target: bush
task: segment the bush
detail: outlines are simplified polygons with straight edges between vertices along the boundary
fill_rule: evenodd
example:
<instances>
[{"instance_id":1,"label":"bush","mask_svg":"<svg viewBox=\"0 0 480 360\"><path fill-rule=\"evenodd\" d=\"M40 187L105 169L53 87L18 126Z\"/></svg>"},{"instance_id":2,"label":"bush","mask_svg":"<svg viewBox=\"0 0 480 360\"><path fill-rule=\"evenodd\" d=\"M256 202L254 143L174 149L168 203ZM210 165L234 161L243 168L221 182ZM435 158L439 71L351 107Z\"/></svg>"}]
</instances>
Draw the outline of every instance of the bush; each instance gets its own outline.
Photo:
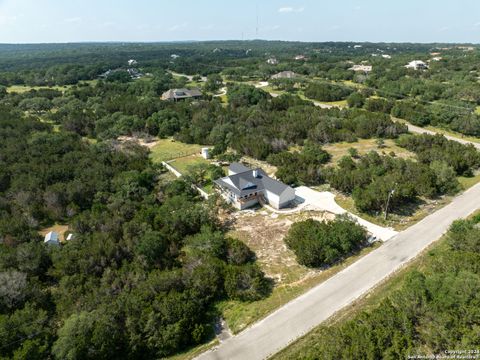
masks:
<instances>
[{"instance_id":1,"label":"bush","mask_svg":"<svg viewBox=\"0 0 480 360\"><path fill-rule=\"evenodd\" d=\"M366 230L355 222L346 217L339 216L334 221L328 222L320 222L316 220L310 219L293 224L285 239L287 246L294 251L300 264L310 267L317 267L330 265L341 259L345 256L359 249L366 244Z\"/></svg>"}]
</instances>

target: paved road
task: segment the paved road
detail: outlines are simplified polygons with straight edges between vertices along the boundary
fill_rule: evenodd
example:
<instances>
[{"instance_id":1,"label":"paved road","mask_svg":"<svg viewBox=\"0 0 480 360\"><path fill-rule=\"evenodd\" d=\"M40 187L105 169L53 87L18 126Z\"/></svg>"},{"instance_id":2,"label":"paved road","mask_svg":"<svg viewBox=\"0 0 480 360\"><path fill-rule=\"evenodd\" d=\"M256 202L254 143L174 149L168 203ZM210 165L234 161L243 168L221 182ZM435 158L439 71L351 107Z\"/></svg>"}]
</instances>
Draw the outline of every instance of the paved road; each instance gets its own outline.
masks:
<instances>
[{"instance_id":1,"label":"paved road","mask_svg":"<svg viewBox=\"0 0 480 360\"><path fill-rule=\"evenodd\" d=\"M335 202L335 195L332 193L327 191L319 192L305 186L302 186L295 188L296 195L307 203L320 209L336 214L343 214L348 212ZM372 234L376 237L384 241L387 241L399 233L394 230L374 224L354 214L348 213L354 218Z\"/></svg>"},{"instance_id":2,"label":"paved road","mask_svg":"<svg viewBox=\"0 0 480 360\"><path fill-rule=\"evenodd\" d=\"M420 134L428 134L433 135L437 134L437 132L419 127L408 123L405 124L408 126L408 131ZM457 137L455 137L443 134L447 139L451 140L456 141L463 144L471 144L475 146L476 148L480 150L480 143L470 141Z\"/></svg>"},{"instance_id":3,"label":"paved road","mask_svg":"<svg viewBox=\"0 0 480 360\"><path fill-rule=\"evenodd\" d=\"M216 359L229 360L257 360L264 359L274 354L296 339L300 337L350 303L370 290L418 254L441 236L455 219L466 217L480 207L480 184L473 187L453 200L453 202L404 231L372 252L339 273L279 309L261 321L248 328L239 334L223 342L215 349L199 356L198 360L212 360Z\"/></svg>"}]
</instances>

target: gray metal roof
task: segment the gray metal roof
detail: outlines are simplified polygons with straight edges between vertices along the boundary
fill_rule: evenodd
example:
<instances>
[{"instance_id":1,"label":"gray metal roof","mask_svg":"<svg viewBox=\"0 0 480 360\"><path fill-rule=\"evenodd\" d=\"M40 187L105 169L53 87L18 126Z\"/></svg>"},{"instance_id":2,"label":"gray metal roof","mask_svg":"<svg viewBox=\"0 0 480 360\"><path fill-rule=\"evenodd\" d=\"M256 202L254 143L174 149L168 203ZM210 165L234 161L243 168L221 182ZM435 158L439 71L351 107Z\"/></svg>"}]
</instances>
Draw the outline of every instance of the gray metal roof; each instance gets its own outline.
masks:
<instances>
[{"instance_id":1,"label":"gray metal roof","mask_svg":"<svg viewBox=\"0 0 480 360\"><path fill-rule=\"evenodd\" d=\"M270 77L273 79L289 78L293 78L298 76L295 72L291 71L282 71Z\"/></svg>"},{"instance_id":2,"label":"gray metal roof","mask_svg":"<svg viewBox=\"0 0 480 360\"><path fill-rule=\"evenodd\" d=\"M179 89L171 89L167 91L162 94L162 99L181 99L193 97L198 97L202 96L202 92L198 89L192 89L183 88Z\"/></svg>"},{"instance_id":3,"label":"gray metal roof","mask_svg":"<svg viewBox=\"0 0 480 360\"><path fill-rule=\"evenodd\" d=\"M236 174L244 172L251 170L251 169L238 162L234 162L229 165L229 171L230 171Z\"/></svg>"},{"instance_id":4,"label":"gray metal roof","mask_svg":"<svg viewBox=\"0 0 480 360\"><path fill-rule=\"evenodd\" d=\"M240 165L248 170L216 180L215 183L220 186L228 189L240 197L256 192L266 190L274 194L279 195L283 193L289 186L268 176L263 170L258 168L254 170L247 168L240 164ZM254 176L255 171L256 170L258 176Z\"/></svg>"}]
</instances>

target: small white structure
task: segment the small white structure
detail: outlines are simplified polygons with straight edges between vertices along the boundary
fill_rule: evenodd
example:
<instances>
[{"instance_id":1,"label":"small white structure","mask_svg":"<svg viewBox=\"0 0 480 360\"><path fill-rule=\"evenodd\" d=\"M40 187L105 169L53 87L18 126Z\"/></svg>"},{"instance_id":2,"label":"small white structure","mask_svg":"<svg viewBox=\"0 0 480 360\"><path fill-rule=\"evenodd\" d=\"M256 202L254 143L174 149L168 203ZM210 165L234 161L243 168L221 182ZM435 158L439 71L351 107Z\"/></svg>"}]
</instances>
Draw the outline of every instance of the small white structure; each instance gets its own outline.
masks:
<instances>
[{"instance_id":1,"label":"small white structure","mask_svg":"<svg viewBox=\"0 0 480 360\"><path fill-rule=\"evenodd\" d=\"M354 45L354 47L352 48L357 49L364 47L362 45L356 44L358 45Z\"/></svg>"},{"instance_id":2,"label":"small white structure","mask_svg":"<svg viewBox=\"0 0 480 360\"><path fill-rule=\"evenodd\" d=\"M435 61L441 61L442 59L442 57L437 56L435 57L434 57L430 60Z\"/></svg>"},{"instance_id":3,"label":"small white structure","mask_svg":"<svg viewBox=\"0 0 480 360\"><path fill-rule=\"evenodd\" d=\"M209 149L208 147L205 147L201 149L201 155L204 159L208 159L210 158Z\"/></svg>"},{"instance_id":4,"label":"small white structure","mask_svg":"<svg viewBox=\"0 0 480 360\"><path fill-rule=\"evenodd\" d=\"M272 65L277 65L279 63L277 59L273 57L271 59L270 57L267 61L267 64Z\"/></svg>"},{"instance_id":5,"label":"small white structure","mask_svg":"<svg viewBox=\"0 0 480 360\"><path fill-rule=\"evenodd\" d=\"M137 65L137 61L135 59L131 59L129 60L128 61L128 65L131 66Z\"/></svg>"},{"instance_id":6,"label":"small white structure","mask_svg":"<svg viewBox=\"0 0 480 360\"><path fill-rule=\"evenodd\" d=\"M304 55L296 55L294 59L297 61L302 61L306 60L306 56Z\"/></svg>"},{"instance_id":7,"label":"small white structure","mask_svg":"<svg viewBox=\"0 0 480 360\"><path fill-rule=\"evenodd\" d=\"M67 236L66 240L69 241L74 239L74 237L73 233L71 233Z\"/></svg>"},{"instance_id":8,"label":"small white structure","mask_svg":"<svg viewBox=\"0 0 480 360\"><path fill-rule=\"evenodd\" d=\"M356 72L361 72L368 73L372 71L372 66L370 65L354 65L348 70L352 70Z\"/></svg>"},{"instance_id":9,"label":"small white structure","mask_svg":"<svg viewBox=\"0 0 480 360\"><path fill-rule=\"evenodd\" d=\"M416 70L421 70L428 69L428 65L424 62L420 60L415 60L410 62L404 67Z\"/></svg>"},{"instance_id":10,"label":"small white structure","mask_svg":"<svg viewBox=\"0 0 480 360\"><path fill-rule=\"evenodd\" d=\"M53 245L57 246L60 245L58 233L52 231L48 233L47 233L44 240L44 243L48 245Z\"/></svg>"},{"instance_id":11,"label":"small white structure","mask_svg":"<svg viewBox=\"0 0 480 360\"><path fill-rule=\"evenodd\" d=\"M176 59L180 57L179 55L175 54L171 54L171 58L175 60Z\"/></svg>"},{"instance_id":12,"label":"small white structure","mask_svg":"<svg viewBox=\"0 0 480 360\"><path fill-rule=\"evenodd\" d=\"M391 59L391 55L386 54L382 54L382 58L389 59Z\"/></svg>"}]
</instances>

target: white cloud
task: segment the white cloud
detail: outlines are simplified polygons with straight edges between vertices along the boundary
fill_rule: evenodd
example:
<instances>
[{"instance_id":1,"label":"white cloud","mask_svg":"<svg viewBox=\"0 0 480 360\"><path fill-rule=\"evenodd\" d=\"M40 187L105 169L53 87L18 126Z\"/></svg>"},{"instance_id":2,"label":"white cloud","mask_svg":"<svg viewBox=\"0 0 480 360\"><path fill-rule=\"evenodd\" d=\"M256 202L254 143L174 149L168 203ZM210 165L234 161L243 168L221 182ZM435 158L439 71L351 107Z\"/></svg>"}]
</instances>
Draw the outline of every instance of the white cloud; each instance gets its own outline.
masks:
<instances>
[{"instance_id":1,"label":"white cloud","mask_svg":"<svg viewBox=\"0 0 480 360\"><path fill-rule=\"evenodd\" d=\"M80 17L71 17L73 18L68 18L64 19L64 22L69 23L80 23L82 22L82 18Z\"/></svg>"},{"instance_id":2,"label":"white cloud","mask_svg":"<svg viewBox=\"0 0 480 360\"><path fill-rule=\"evenodd\" d=\"M294 13L292 12L298 13L303 12L305 8L303 7L296 8L288 6L284 7L282 7L278 9L278 12L281 13Z\"/></svg>"},{"instance_id":3,"label":"white cloud","mask_svg":"<svg viewBox=\"0 0 480 360\"><path fill-rule=\"evenodd\" d=\"M185 23L179 24L174 25L169 28L168 27L168 31L172 32L181 30L186 28L187 26L188 28L188 23L184 22Z\"/></svg>"},{"instance_id":4,"label":"white cloud","mask_svg":"<svg viewBox=\"0 0 480 360\"><path fill-rule=\"evenodd\" d=\"M115 22L106 21L108 22L104 22L104 23L100 25L103 27L111 27L117 24L113 23Z\"/></svg>"}]
</instances>

